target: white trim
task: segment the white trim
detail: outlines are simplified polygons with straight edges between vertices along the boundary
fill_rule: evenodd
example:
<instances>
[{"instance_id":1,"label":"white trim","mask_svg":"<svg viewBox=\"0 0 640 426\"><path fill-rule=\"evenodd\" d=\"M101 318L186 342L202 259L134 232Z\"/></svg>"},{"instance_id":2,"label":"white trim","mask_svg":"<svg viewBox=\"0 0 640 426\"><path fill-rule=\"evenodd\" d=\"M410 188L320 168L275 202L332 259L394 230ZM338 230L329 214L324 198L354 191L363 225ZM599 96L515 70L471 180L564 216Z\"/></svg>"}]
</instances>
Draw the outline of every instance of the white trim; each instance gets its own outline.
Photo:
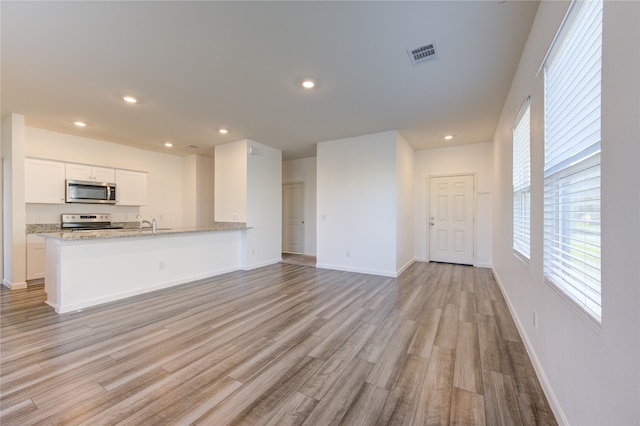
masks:
<instances>
[{"instance_id":1,"label":"white trim","mask_svg":"<svg viewBox=\"0 0 640 426\"><path fill-rule=\"evenodd\" d=\"M480 263L476 263L472 266L474 267L481 268L485 268L492 269L493 267L493 265L491 264Z\"/></svg>"},{"instance_id":2,"label":"white trim","mask_svg":"<svg viewBox=\"0 0 640 426\"><path fill-rule=\"evenodd\" d=\"M393 278L397 278L397 273L393 271L386 271L369 269L348 267L349 266L327 264L317 263L315 268L322 269L326 269L358 273L380 276L390 277Z\"/></svg>"},{"instance_id":3,"label":"white trim","mask_svg":"<svg viewBox=\"0 0 640 426\"><path fill-rule=\"evenodd\" d=\"M512 248L514 257L520 262L527 268L530 268L530 258L525 255L518 250L514 248Z\"/></svg>"},{"instance_id":4,"label":"white trim","mask_svg":"<svg viewBox=\"0 0 640 426\"><path fill-rule=\"evenodd\" d=\"M409 261L403 266L399 269L397 270L396 275L398 277L408 269L416 260L415 258L414 258Z\"/></svg>"},{"instance_id":5,"label":"white trim","mask_svg":"<svg viewBox=\"0 0 640 426\"><path fill-rule=\"evenodd\" d=\"M262 262L249 265L242 265L239 269L244 271L248 271L275 264L283 262L282 261L282 257L280 257L275 259L264 261Z\"/></svg>"},{"instance_id":6,"label":"white trim","mask_svg":"<svg viewBox=\"0 0 640 426\"><path fill-rule=\"evenodd\" d=\"M494 267L492 269L493 275L499 287L508 307L510 313L521 337L528 355L531 360L544 393L555 416L561 425L568 425L570 424L548 380L543 367L525 330L502 283Z\"/></svg>"},{"instance_id":7,"label":"white trim","mask_svg":"<svg viewBox=\"0 0 640 426\"><path fill-rule=\"evenodd\" d=\"M21 289L27 288L27 282L24 282L12 283L4 278L1 283L6 287L12 290Z\"/></svg>"}]
</instances>

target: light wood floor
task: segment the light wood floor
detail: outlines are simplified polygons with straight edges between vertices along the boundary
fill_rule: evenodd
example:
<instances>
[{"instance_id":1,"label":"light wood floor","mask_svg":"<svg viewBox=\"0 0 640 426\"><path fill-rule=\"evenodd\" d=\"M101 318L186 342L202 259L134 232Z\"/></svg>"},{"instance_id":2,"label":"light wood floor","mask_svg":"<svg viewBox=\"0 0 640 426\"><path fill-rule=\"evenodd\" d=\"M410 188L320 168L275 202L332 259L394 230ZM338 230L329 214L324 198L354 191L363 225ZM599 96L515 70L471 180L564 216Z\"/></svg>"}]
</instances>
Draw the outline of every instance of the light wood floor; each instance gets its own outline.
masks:
<instances>
[{"instance_id":1,"label":"light wood floor","mask_svg":"<svg viewBox=\"0 0 640 426\"><path fill-rule=\"evenodd\" d=\"M1 425L68 424L105 425L223 425L227 424L304 425L464 424L551 425L556 423L498 287L488 269L430 263L416 263L397 279L282 264L223 276L60 316L44 303L43 286L11 291L3 288L1 295Z\"/></svg>"},{"instance_id":2,"label":"light wood floor","mask_svg":"<svg viewBox=\"0 0 640 426\"><path fill-rule=\"evenodd\" d=\"M289 264L304 266L310 266L315 267L316 263L316 256L310 256L301 254L287 253L282 253L282 263Z\"/></svg>"}]
</instances>

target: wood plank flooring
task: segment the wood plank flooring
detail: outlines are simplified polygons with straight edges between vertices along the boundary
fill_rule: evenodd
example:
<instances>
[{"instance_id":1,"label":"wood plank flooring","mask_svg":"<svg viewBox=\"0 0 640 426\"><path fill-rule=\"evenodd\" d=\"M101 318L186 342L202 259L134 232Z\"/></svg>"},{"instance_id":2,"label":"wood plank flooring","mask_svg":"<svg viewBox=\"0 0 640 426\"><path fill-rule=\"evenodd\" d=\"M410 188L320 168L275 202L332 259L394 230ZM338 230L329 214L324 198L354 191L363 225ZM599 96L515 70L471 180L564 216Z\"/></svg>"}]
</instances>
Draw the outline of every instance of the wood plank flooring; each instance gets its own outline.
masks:
<instances>
[{"instance_id":1,"label":"wood plank flooring","mask_svg":"<svg viewBox=\"0 0 640 426\"><path fill-rule=\"evenodd\" d=\"M43 285L13 291L1 289L0 424L5 425L336 425L481 425L556 424L500 291L489 269L434 263L416 263L397 279L318 269L301 265L278 264L252 271L241 271L59 316L45 304Z\"/></svg>"}]
</instances>

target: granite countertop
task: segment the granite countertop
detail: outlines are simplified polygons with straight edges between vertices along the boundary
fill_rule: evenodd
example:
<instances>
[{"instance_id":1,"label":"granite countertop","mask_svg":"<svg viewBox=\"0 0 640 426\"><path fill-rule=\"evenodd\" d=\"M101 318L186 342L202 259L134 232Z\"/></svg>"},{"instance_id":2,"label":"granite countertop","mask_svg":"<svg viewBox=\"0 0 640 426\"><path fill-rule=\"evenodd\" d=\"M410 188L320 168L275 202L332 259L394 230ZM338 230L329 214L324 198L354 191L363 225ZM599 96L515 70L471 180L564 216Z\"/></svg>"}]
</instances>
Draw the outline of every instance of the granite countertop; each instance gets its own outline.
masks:
<instances>
[{"instance_id":1,"label":"granite countertop","mask_svg":"<svg viewBox=\"0 0 640 426\"><path fill-rule=\"evenodd\" d=\"M251 229L243 222L216 222L214 225L205 227L185 228L157 228L156 233L153 233L150 227L145 227L141 229L135 228L96 230L71 231L62 232L59 230L56 232L41 232L37 234L42 237L66 241L74 241L97 240L136 237L150 237L164 235L172 235L190 233L195 233L212 232L234 230L242 230Z\"/></svg>"}]
</instances>

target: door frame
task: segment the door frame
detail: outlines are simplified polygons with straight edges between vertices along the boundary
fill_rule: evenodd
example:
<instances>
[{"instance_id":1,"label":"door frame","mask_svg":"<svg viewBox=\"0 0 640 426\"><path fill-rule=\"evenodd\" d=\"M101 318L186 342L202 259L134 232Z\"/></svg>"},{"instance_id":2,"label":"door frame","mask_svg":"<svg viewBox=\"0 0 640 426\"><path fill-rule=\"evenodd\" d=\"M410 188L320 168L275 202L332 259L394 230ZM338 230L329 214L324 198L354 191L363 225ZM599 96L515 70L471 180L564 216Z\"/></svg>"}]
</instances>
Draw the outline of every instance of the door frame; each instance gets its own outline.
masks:
<instances>
[{"instance_id":1,"label":"door frame","mask_svg":"<svg viewBox=\"0 0 640 426\"><path fill-rule=\"evenodd\" d=\"M307 228L307 222L306 199L307 193L306 184L305 180L293 180L289 181L282 181L282 215L281 219L282 227L282 240L281 253L306 254ZM302 203L304 221L303 226L303 237L302 252L298 253L294 253L289 251L285 251L284 248L285 241L284 240L284 226L285 228L284 220L285 216L284 205L284 187L287 185L294 185L296 184L301 184L303 188L303 192Z\"/></svg>"},{"instance_id":2,"label":"door frame","mask_svg":"<svg viewBox=\"0 0 640 426\"><path fill-rule=\"evenodd\" d=\"M473 266L477 267L477 229L478 193L477 188L478 176L478 172L461 172L459 173L453 173L433 174L427 175L426 180L426 232L426 243L427 261L431 263L431 228L430 223L431 193L431 179L435 178L463 176L473 176L473 232Z\"/></svg>"}]
</instances>

